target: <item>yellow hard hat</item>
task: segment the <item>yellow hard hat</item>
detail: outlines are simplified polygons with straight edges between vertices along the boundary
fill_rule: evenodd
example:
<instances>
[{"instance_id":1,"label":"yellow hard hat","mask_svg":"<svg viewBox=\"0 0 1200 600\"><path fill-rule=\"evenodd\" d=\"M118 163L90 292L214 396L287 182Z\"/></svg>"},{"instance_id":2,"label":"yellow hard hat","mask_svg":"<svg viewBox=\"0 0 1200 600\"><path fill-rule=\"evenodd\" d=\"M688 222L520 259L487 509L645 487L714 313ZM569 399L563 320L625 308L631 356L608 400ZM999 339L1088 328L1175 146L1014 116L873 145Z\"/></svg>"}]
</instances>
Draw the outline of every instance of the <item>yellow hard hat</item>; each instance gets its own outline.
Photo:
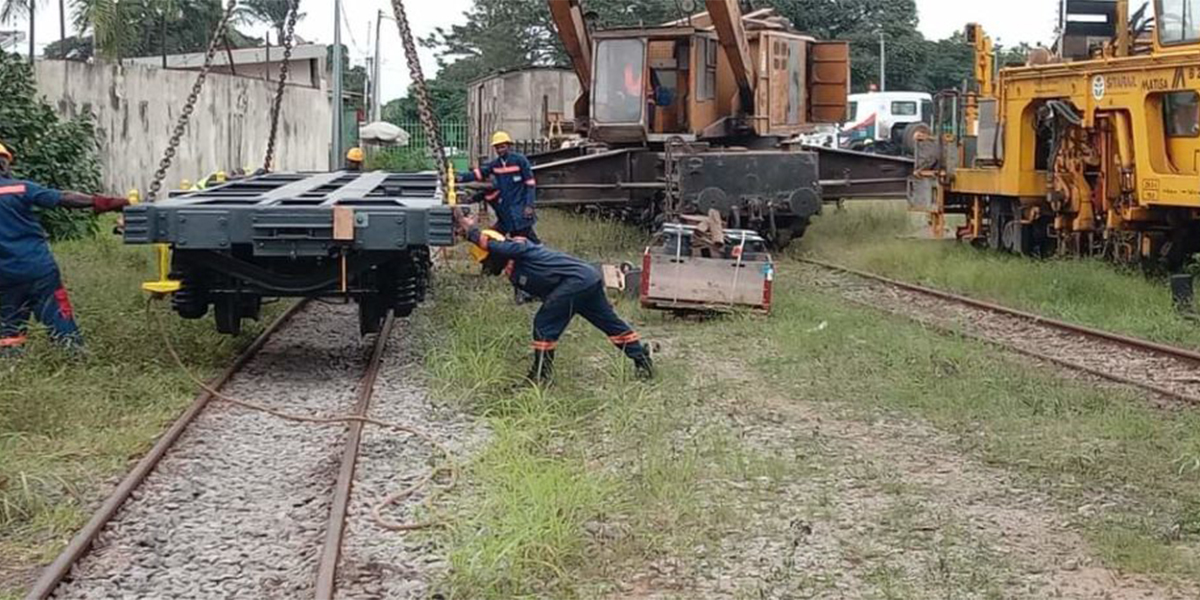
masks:
<instances>
[{"instance_id":1,"label":"yellow hard hat","mask_svg":"<svg viewBox=\"0 0 1200 600\"><path fill-rule=\"evenodd\" d=\"M469 245L469 250L472 256L477 262L482 263L490 253L486 248L488 240L501 241L505 239L504 235L494 230L489 229L485 229L480 232L480 241L482 245L477 245L473 243Z\"/></svg>"},{"instance_id":2,"label":"yellow hard hat","mask_svg":"<svg viewBox=\"0 0 1200 600\"><path fill-rule=\"evenodd\" d=\"M365 157L362 149L358 147L354 147L349 150L346 156L347 160L354 162L363 162Z\"/></svg>"},{"instance_id":3,"label":"yellow hard hat","mask_svg":"<svg viewBox=\"0 0 1200 600\"><path fill-rule=\"evenodd\" d=\"M501 131L496 131L493 135L491 139L491 145L494 146L502 144L512 144L513 140L507 132Z\"/></svg>"},{"instance_id":4,"label":"yellow hard hat","mask_svg":"<svg viewBox=\"0 0 1200 600\"><path fill-rule=\"evenodd\" d=\"M12 154L3 144L0 144L0 156L5 156L11 163L14 159Z\"/></svg>"}]
</instances>

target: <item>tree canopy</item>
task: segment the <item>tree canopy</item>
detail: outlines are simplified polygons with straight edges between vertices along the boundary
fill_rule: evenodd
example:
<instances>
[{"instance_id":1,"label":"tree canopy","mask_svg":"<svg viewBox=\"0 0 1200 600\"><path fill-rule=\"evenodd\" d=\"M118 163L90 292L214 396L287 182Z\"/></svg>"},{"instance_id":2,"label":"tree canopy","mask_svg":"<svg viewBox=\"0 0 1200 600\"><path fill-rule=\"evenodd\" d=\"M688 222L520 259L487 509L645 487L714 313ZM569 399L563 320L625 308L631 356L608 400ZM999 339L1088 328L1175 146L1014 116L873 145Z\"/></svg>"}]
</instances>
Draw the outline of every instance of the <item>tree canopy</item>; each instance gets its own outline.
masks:
<instances>
[{"instance_id":1,"label":"tree canopy","mask_svg":"<svg viewBox=\"0 0 1200 600\"><path fill-rule=\"evenodd\" d=\"M51 59L87 59L97 52L103 57L112 60L137 56L199 52L207 48L208 42L224 12L220 0L71 0L74 25L81 34L51 43L44 52ZM278 28L276 8L269 2L248 3L236 16L240 23L259 22ZM258 45L263 42L238 30L231 24L227 31L226 42L231 49Z\"/></svg>"},{"instance_id":2,"label":"tree canopy","mask_svg":"<svg viewBox=\"0 0 1200 600\"><path fill-rule=\"evenodd\" d=\"M881 33L886 43L887 90L936 91L961 85L971 72L971 51L961 32L942 40L928 40L919 32L916 0L756 0L754 7L773 6L801 30L820 39L836 39L850 41L853 91L863 91L879 83ZM429 85L437 113L443 118L465 119L465 88L468 81L492 72L536 65L567 65L567 60L553 27L545 0L475 0L462 24L438 29L421 43L437 50L440 70ZM593 0L583 3L589 20L595 28L656 24L683 17L683 10L703 8L697 0ZM384 112L385 119L398 121L416 119L415 106L407 97L390 102ZM1001 50L997 61L1002 65L1022 60L1030 48L1026 45Z\"/></svg>"},{"instance_id":3,"label":"tree canopy","mask_svg":"<svg viewBox=\"0 0 1200 600\"><path fill-rule=\"evenodd\" d=\"M100 170L96 154L96 135L94 123L89 113L69 120L61 120L50 106L37 95L31 66L16 55L0 51L0 86L7 92L0 95L0 140L16 157L12 166L14 175L49 187L87 192L97 191L100 184ZM52 239L71 239L96 232L96 221L90 213L57 209L40 213L42 221Z\"/></svg>"}]
</instances>

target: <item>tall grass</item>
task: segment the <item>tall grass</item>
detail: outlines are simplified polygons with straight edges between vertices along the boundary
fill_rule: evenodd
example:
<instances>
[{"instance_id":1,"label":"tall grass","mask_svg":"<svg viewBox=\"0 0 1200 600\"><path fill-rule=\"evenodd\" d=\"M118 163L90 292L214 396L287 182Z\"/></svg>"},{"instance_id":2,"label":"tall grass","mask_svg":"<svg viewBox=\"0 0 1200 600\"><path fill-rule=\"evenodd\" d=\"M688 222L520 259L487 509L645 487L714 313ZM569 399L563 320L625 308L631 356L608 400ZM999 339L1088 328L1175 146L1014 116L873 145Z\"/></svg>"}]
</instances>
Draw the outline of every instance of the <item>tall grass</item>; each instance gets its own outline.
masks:
<instances>
[{"instance_id":1,"label":"tall grass","mask_svg":"<svg viewBox=\"0 0 1200 600\"><path fill-rule=\"evenodd\" d=\"M1200 325L1176 313L1166 283L1160 278L1096 259L1060 258L1034 259L979 249L952 240L934 241L913 236L924 231L902 203L888 202L849 203L843 211L828 210L817 220L791 256L814 256L888 276L992 300L1018 308L1090 326L1164 342L1200 348Z\"/></svg>"},{"instance_id":2,"label":"tall grass","mask_svg":"<svg viewBox=\"0 0 1200 600\"><path fill-rule=\"evenodd\" d=\"M529 339L535 305L515 306L506 280L481 278L476 267L456 266L440 271L433 301L416 319L436 395L484 417L493 430L490 444L465 467L464 497L445 540L453 569L445 590L449 597L478 598L548 597L563 598L603 596L615 570L640 568L648 558L690 547L730 515L705 506L706 500L719 505L718 494L705 494L704 483L778 474L767 458L738 449L728 428L712 423L700 400L718 392L711 382L690 377L688 364L659 356L660 381L652 386L635 380L629 362L583 319L576 319L558 346L554 385L537 389L522 382L530 361ZM539 232L549 246L567 250L591 260L615 261L636 258L645 233L613 222L547 211L540 217ZM648 338L670 336L657 316L641 312L632 303L618 300L616 309Z\"/></svg>"},{"instance_id":3,"label":"tall grass","mask_svg":"<svg viewBox=\"0 0 1200 600\"><path fill-rule=\"evenodd\" d=\"M0 358L0 571L19 574L51 556L86 516L85 510L98 496L104 481L124 471L194 394L194 388L166 354L157 333L147 320L145 299L139 285L154 274L150 248L125 247L113 236L55 244L54 248L87 344L84 356L68 354L53 346L40 329L35 329L24 357ZM256 332L254 327L237 339L216 334L211 321L182 321L172 313L162 316L190 368L202 374L216 373ZM0 588L21 586L20 579L0 582ZM264 318L268 320L275 311L267 310ZM166 314L165 305L154 308Z\"/></svg>"}]
</instances>

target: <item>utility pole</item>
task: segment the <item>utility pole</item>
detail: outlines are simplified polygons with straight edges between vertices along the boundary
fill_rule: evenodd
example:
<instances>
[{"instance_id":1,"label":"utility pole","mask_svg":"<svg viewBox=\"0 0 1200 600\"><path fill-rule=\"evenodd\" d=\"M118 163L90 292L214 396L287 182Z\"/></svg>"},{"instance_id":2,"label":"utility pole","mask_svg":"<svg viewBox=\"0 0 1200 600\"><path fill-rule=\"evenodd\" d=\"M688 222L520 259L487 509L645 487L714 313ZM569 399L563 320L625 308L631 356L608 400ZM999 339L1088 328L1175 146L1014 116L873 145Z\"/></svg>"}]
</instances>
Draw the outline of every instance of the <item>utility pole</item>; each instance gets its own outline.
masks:
<instances>
[{"instance_id":1,"label":"utility pole","mask_svg":"<svg viewBox=\"0 0 1200 600\"><path fill-rule=\"evenodd\" d=\"M372 91L377 84L374 78L373 57L369 53L366 59L366 70L367 74L364 79L363 100L366 111L366 123L374 122L372 114L373 106L371 103ZM367 46L370 47L372 43L371 23L368 20L367 35Z\"/></svg>"},{"instance_id":2,"label":"utility pole","mask_svg":"<svg viewBox=\"0 0 1200 600\"><path fill-rule=\"evenodd\" d=\"M882 29L879 34L880 66L880 92L886 91L886 45L884 33Z\"/></svg>"},{"instance_id":3,"label":"utility pole","mask_svg":"<svg viewBox=\"0 0 1200 600\"><path fill-rule=\"evenodd\" d=\"M35 42L36 8L36 0L30 0L28 5L29 19L29 62L32 64L35 58Z\"/></svg>"},{"instance_id":4,"label":"utility pole","mask_svg":"<svg viewBox=\"0 0 1200 600\"><path fill-rule=\"evenodd\" d=\"M341 0L335 0L334 7L334 41L332 75L333 79L332 102L332 138L330 164L330 170L340 170L342 161L343 113L343 55L341 41L341 18L342 4Z\"/></svg>"},{"instance_id":5,"label":"utility pole","mask_svg":"<svg viewBox=\"0 0 1200 600\"><path fill-rule=\"evenodd\" d=\"M381 23L384 17L383 11L379 10L377 16L376 23L374 57L372 65L371 79L372 83L370 103L370 112L372 122L382 120L380 102L381 64L380 43Z\"/></svg>"}]
</instances>

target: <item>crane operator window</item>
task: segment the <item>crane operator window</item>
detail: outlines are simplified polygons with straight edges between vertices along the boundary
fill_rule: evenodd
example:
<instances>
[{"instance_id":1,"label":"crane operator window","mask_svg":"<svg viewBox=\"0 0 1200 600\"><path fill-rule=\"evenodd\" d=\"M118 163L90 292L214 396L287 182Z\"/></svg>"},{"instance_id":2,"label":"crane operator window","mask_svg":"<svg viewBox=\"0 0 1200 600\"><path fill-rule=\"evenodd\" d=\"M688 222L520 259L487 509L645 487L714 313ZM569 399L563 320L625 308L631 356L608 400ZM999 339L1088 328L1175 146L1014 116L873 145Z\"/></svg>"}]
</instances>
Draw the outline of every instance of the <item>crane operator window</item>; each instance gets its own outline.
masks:
<instances>
[{"instance_id":1,"label":"crane operator window","mask_svg":"<svg viewBox=\"0 0 1200 600\"><path fill-rule=\"evenodd\" d=\"M597 45L594 92L597 103L595 110L595 120L600 123L641 123L647 99L647 94L644 80L645 62L645 45L642 40L632 39L601 40Z\"/></svg>"},{"instance_id":2,"label":"crane operator window","mask_svg":"<svg viewBox=\"0 0 1200 600\"><path fill-rule=\"evenodd\" d=\"M1200 41L1200 0L1158 0L1157 24L1159 40L1162 45L1168 45Z\"/></svg>"}]
</instances>

